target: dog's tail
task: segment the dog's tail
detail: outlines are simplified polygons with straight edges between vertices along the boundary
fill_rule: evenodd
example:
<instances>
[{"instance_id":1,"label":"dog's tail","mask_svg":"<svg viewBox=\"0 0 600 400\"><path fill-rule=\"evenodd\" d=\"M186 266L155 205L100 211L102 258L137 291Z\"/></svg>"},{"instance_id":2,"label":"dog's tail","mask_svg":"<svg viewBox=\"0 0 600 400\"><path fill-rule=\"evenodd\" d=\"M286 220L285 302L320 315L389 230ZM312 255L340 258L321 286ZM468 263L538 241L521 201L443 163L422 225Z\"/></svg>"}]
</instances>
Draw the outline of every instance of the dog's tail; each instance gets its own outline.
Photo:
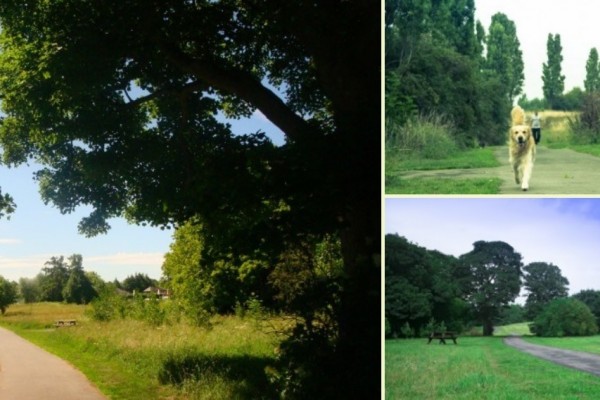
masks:
<instances>
[{"instance_id":1,"label":"dog's tail","mask_svg":"<svg viewBox=\"0 0 600 400\"><path fill-rule=\"evenodd\" d=\"M519 106L518 105L513 108L511 112L512 126L521 125L525 125L525 113L523 109Z\"/></svg>"}]
</instances>

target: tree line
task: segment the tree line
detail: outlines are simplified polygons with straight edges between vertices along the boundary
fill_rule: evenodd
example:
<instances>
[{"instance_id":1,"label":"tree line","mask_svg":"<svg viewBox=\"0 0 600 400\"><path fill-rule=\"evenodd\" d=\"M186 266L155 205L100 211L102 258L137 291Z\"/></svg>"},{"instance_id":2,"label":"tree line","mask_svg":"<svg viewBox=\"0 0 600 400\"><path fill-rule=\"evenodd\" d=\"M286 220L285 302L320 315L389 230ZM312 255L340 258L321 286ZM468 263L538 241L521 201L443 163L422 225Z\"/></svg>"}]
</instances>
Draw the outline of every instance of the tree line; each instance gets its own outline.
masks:
<instances>
[{"instance_id":1,"label":"tree line","mask_svg":"<svg viewBox=\"0 0 600 400\"><path fill-rule=\"evenodd\" d=\"M142 273L136 273L127 277L121 282L116 279L107 283L97 273L90 271L85 271L83 265L83 257L79 254L74 254L66 258L62 256L52 257L34 278L21 278L16 282L0 277L0 311L4 314L8 307L16 302L21 301L25 303L46 302L61 302L79 304L88 304L104 293L120 289L129 293L140 293L150 286L157 286L159 282Z\"/></svg>"},{"instance_id":2,"label":"tree line","mask_svg":"<svg viewBox=\"0 0 600 400\"><path fill-rule=\"evenodd\" d=\"M440 114L454 124L453 136L459 144L470 146L485 144L500 144L504 142L510 108L516 102L528 110L584 110L592 100L595 104L594 129L598 130L597 95L599 81L597 49L591 49L586 66L586 77L582 89L576 86L565 94L561 35L549 32L546 44L547 59L542 66L543 98L529 98L523 93L524 73L523 55L518 37L516 24L503 13L494 13L487 31L480 21L475 21L475 0L408 1L386 0L385 7L385 97L386 129L396 125L402 126L419 115Z\"/></svg>"},{"instance_id":3,"label":"tree line","mask_svg":"<svg viewBox=\"0 0 600 400\"><path fill-rule=\"evenodd\" d=\"M471 251L458 257L448 255L421 247L396 234L387 234L385 238L385 301L386 335L390 337L403 337L424 336L441 326L445 329L462 332L474 326L483 326L483 335L492 335L494 325L530 321L540 329L548 325L547 320L560 313L545 311L554 302L568 297L568 279L562 275L560 268L552 263L536 262L524 265L520 254L509 244L499 241L492 242L480 241L475 242ZM593 325L600 321L600 291L586 290L572 296L572 301L585 303L586 318L593 314ZM523 288L527 296L524 306L513 303ZM569 302L566 307L570 309L580 307Z\"/></svg>"}]
</instances>

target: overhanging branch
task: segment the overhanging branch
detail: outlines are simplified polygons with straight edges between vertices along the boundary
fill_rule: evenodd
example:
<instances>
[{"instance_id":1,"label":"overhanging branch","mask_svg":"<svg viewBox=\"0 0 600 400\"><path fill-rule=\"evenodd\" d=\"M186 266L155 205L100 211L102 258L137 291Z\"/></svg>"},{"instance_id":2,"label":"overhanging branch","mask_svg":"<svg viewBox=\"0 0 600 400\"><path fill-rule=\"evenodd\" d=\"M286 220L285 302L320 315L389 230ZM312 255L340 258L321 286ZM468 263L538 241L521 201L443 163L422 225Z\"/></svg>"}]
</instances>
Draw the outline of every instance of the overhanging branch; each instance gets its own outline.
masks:
<instances>
[{"instance_id":1,"label":"overhanging branch","mask_svg":"<svg viewBox=\"0 0 600 400\"><path fill-rule=\"evenodd\" d=\"M162 42L158 45L168 58L172 62L184 71L193 74L200 80L221 91L233 94L257 108L275 125L281 129L290 139L295 140L301 139L311 132L311 128L307 122L292 110L274 93L263 85L252 75L243 71L225 68L212 62L191 57L172 44Z\"/></svg>"}]
</instances>

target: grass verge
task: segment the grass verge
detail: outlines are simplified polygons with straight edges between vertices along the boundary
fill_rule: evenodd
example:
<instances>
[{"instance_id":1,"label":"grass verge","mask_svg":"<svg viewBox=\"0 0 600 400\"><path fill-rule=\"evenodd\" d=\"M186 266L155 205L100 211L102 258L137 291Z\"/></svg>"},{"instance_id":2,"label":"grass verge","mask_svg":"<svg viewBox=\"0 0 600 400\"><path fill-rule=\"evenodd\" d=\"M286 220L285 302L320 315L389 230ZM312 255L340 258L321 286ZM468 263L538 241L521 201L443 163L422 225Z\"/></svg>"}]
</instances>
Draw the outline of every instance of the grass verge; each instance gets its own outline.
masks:
<instances>
[{"instance_id":1,"label":"grass verge","mask_svg":"<svg viewBox=\"0 0 600 400\"><path fill-rule=\"evenodd\" d=\"M511 399L595 399L600 397L600 381L592 375L562 367L536 358L504 345L501 338L458 338L458 345L426 345L426 339L385 341L385 399L396 399Z\"/></svg>"},{"instance_id":2,"label":"grass verge","mask_svg":"<svg viewBox=\"0 0 600 400\"><path fill-rule=\"evenodd\" d=\"M68 361L85 374L110 399L144 400L153 399L269 399L274 397L264 370L274 361L274 351L282 338L273 332L275 326L283 322L274 318L265 322L235 317L213 317L211 329L199 328L180 323L167 326L153 327L140 321L126 320L99 322L89 320L84 313L85 307L63 304L44 303L31 305L12 305L0 320L0 324L32 342ZM78 319L78 326L56 329L52 327L54 320L60 318Z\"/></svg>"},{"instance_id":3,"label":"grass verge","mask_svg":"<svg viewBox=\"0 0 600 400\"><path fill-rule=\"evenodd\" d=\"M446 158L438 159L431 159L407 157L403 158L397 155L386 153L386 173L392 173L415 170L459 169L468 168L486 168L499 166L500 164L494 155L494 147L487 147L457 152Z\"/></svg>"},{"instance_id":4,"label":"grass verge","mask_svg":"<svg viewBox=\"0 0 600 400\"><path fill-rule=\"evenodd\" d=\"M587 352L596 354L600 354L600 336L576 337L548 338L537 337L533 336L534 337L525 338L526 341L537 344L549 346L571 350Z\"/></svg>"},{"instance_id":5,"label":"grass verge","mask_svg":"<svg viewBox=\"0 0 600 400\"><path fill-rule=\"evenodd\" d=\"M500 178L457 179L421 178L416 178L406 179L399 177L390 177L386 176L386 194L495 194L499 193L502 182Z\"/></svg>"}]
</instances>

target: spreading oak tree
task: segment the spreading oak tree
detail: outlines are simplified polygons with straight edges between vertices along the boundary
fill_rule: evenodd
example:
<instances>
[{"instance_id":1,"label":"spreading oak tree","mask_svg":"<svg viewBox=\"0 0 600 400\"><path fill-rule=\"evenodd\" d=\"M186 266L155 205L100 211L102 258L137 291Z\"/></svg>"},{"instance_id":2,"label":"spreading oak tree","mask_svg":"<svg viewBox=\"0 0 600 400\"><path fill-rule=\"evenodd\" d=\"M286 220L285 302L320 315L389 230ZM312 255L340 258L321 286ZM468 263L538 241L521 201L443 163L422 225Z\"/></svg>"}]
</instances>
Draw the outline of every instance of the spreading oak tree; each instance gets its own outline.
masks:
<instances>
[{"instance_id":1,"label":"spreading oak tree","mask_svg":"<svg viewBox=\"0 0 600 400\"><path fill-rule=\"evenodd\" d=\"M124 216L135 223L174 227L198 217L206 230L207 247L216 252L250 252L257 249L276 254L305 236L334 233L341 238L345 277L334 349L340 368L331 368L346 384L336 386L358 397L373 397L380 389L380 259L380 6L368 0L271 2L260 0L133 0L122 2L95 2L75 0L29 1L5 0L0 5L0 92L3 115L0 131L3 164L15 166L33 159L45 167L37 174L42 198L67 213L84 204L94 209L78 226L88 236L108 231L111 217ZM228 124L216 118L218 113L233 118L249 115L257 109L286 135L285 145L275 146L261 131L234 135Z\"/></svg>"}]
</instances>

